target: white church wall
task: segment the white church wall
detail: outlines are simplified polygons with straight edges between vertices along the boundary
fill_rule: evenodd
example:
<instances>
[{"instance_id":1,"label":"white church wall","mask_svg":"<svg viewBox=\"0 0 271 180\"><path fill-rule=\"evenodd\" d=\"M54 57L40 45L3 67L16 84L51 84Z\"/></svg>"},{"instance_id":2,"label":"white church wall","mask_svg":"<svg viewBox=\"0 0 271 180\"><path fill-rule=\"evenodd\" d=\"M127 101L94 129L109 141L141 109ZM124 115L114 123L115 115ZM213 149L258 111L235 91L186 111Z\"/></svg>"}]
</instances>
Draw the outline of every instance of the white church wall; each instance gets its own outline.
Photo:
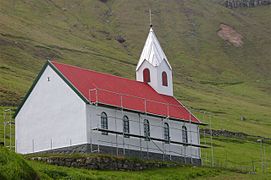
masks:
<instances>
[{"instance_id":1,"label":"white church wall","mask_svg":"<svg viewBox=\"0 0 271 180\"><path fill-rule=\"evenodd\" d=\"M163 139L164 137L164 123L167 122L170 128L170 137L172 141L182 142L182 133L181 129L184 124L187 128L188 132L188 143L199 144L198 137L199 139L198 125L184 122L180 121L170 120L163 119L158 117L150 116L133 112L122 111L115 109L104 107L97 107L93 105L88 105L87 109L88 113L87 118L88 124L88 142L90 143L108 146L118 147L121 152L124 149L140 150L158 153L162 153L161 149L169 154L177 156L184 156L196 158L200 158L200 148L196 147L184 146L171 143L169 144L163 143L159 141L146 141L146 140L133 137L125 138L121 135L117 135L109 133L108 135L102 135L101 132L90 130L97 128L101 128L101 124L100 115L103 111L107 114L108 118L108 129L114 131L123 132L123 123L122 118L125 114L129 118L130 132L132 134L140 135L144 136L144 124L143 126L144 119L148 119L150 124L150 136L154 138Z\"/></svg>"},{"instance_id":2,"label":"white church wall","mask_svg":"<svg viewBox=\"0 0 271 180\"><path fill-rule=\"evenodd\" d=\"M64 147L72 145L87 143L86 132L86 105L70 87L57 75L51 67L47 66L36 85L20 110L16 117L16 152L24 154L47 150Z\"/></svg>"}]
</instances>

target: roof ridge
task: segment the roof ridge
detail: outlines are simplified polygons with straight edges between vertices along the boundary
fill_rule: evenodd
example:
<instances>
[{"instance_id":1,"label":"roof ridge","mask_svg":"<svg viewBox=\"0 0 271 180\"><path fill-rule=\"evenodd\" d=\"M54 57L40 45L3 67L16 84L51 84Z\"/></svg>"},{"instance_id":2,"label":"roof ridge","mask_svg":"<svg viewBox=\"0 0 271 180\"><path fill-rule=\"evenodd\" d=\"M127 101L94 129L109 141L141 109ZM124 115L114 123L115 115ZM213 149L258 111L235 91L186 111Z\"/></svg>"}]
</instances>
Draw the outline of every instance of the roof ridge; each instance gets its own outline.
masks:
<instances>
[{"instance_id":1,"label":"roof ridge","mask_svg":"<svg viewBox=\"0 0 271 180\"><path fill-rule=\"evenodd\" d=\"M94 70L89 69L77 66L63 63L58 62L54 60L50 62L62 65L66 65L67 66L72 67L86 71L88 71L96 73L110 76L120 78L118 79L123 79L135 82L144 84L148 85L147 83L131 79L115 75L103 72L99 72Z\"/></svg>"},{"instance_id":2,"label":"roof ridge","mask_svg":"<svg viewBox=\"0 0 271 180\"><path fill-rule=\"evenodd\" d=\"M73 65L67 64L59 62L55 61L57 60L53 60L49 62L54 63L67 66L79 69L86 71L93 72L99 74L107 75L112 77L116 77L120 79L128 80L129 81L138 83L146 85L151 88L151 89L157 93L152 87L147 83L135 80L133 80L131 79L118 76L107 73L95 71L96 70L92 70L85 68L80 67ZM166 95L164 94L160 94L158 93L160 95L164 98L163 99L166 97L175 97L173 96Z\"/></svg>"}]
</instances>

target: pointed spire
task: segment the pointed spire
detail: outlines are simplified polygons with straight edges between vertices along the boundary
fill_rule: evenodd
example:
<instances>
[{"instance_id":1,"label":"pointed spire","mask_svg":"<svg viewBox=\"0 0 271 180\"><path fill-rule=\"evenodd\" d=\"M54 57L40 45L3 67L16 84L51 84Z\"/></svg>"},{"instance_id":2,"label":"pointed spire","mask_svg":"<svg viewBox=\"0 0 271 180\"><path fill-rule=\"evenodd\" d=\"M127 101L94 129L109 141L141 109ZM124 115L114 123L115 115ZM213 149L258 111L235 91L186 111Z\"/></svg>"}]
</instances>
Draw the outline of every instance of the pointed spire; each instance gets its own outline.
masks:
<instances>
[{"instance_id":1,"label":"pointed spire","mask_svg":"<svg viewBox=\"0 0 271 180\"><path fill-rule=\"evenodd\" d=\"M145 60L147 61L152 65L156 67L160 65L165 60L171 70L172 69L169 63L165 54L162 49L158 40L154 32L152 27L150 27L150 30L146 41L137 66L136 70L138 70L141 65Z\"/></svg>"},{"instance_id":2,"label":"pointed spire","mask_svg":"<svg viewBox=\"0 0 271 180\"><path fill-rule=\"evenodd\" d=\"M152 28L152 19L151 14L152 16L151 11L151 9L149 9L150 22L150 28Z\"/></svg>"}]
</instances>

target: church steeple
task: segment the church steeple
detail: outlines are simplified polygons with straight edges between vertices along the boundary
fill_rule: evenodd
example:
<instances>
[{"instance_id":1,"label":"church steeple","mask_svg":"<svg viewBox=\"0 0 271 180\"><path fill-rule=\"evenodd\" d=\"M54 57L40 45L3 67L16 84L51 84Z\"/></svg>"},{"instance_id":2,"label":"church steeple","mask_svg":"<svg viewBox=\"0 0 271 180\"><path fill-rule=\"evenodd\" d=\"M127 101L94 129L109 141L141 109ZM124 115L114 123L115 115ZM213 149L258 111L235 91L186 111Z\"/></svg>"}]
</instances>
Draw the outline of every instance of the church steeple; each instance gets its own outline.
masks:
<instances>
[{"instance_id":1,"label":"church steeple","mask_svg":"<svg viewBox=\"0 0 271 180\"><path fill-rule=\"evenodd\" d=\"M166 62L170 69L172 69L169 63L165 54L162 49L158 40L154 32L152 27L150 27L149 33L146 41L137 66L136 70L138 70L142 63L146 60L151 64L154 66L158 66L164 61ZM150 26L152 26L151 24Z\"/></svg>"},{"instance_id":2,"label":"church steeple","mask_svg":"<svg viewBox=\"0 0 271 180\"><path fill-rule=\"evenodd\" d=\"M154 32L151 23L150 26L150 30L143 49L138 63L136 69L136 77L138 81L146 82L147 83L153 87L158 93L173 96L172 74L172 70L171 66L168 61L166 56L162 49L160 44Z\"/></svg>"}]
</instances>

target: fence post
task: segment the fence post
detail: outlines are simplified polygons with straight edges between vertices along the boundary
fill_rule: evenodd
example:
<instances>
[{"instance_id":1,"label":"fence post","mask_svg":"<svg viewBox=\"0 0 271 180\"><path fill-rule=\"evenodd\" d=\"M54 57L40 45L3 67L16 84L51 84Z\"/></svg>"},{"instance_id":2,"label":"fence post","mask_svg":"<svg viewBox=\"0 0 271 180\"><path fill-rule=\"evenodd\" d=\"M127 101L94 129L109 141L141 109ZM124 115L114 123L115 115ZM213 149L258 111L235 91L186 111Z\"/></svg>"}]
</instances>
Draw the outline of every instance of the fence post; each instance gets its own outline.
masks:
<instances>
[{"instance_id":1,"label":"fence post","mask_svg":"<svg viewBox=\"0 0 271 180\"><path fill-rule=\"evenodd\" d=\"M116 156L118 156L119 155L118 150L118 134L115 135L116 145ZM115 131L119 130L117 128L117 111L116 109L114 114L115 114L114 120L115 118Z\"/></svg>"},{"instance_id":2,"label":"fence post","mask_svg":"<svg viewBox=\"0 0 271 180\"><path fill-rule=\"evenodd\" d=\"M5 110L3 115L4 117L4 136L3 134L4 140L3 138L4 142L4 148L6 145L6 113Z\"/></svg>"}]
</instances>

